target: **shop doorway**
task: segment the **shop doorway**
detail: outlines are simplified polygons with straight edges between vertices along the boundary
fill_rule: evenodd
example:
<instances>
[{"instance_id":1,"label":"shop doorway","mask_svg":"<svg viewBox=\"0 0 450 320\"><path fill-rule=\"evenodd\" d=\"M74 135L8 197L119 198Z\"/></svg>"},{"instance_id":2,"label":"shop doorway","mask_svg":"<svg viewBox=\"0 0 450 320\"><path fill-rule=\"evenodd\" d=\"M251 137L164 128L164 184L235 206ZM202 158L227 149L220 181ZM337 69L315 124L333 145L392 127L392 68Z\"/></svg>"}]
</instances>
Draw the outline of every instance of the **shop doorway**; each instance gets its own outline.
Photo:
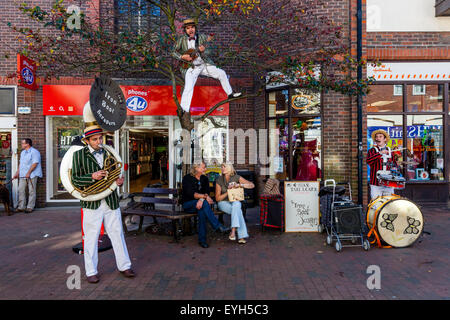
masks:
<instances>
[{"instance_id":1,"label":"shop doorway","mask_svg":"<svg viewBox=\"0 0 450 320\"><path fill-rule=\"evenodd\" d=\"M126 188L129 193L142 192L143 188L153 184L161 184L161 186L167 188L169 185L169 142L169 129L127 129L127 139L123 139L128 142L127 148L126 163L128 164L127 173L127 184Z\"/></svg>"}]
</instances>

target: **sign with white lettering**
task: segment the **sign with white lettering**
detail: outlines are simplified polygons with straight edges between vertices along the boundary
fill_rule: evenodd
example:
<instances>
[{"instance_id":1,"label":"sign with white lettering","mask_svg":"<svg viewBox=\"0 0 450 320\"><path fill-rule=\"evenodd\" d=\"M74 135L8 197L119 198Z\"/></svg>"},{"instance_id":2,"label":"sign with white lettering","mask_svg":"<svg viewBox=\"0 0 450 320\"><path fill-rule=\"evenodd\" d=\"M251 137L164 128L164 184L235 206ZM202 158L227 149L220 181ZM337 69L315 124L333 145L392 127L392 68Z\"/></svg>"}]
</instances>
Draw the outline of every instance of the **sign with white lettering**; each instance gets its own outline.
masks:
<instances>
[{"instance_id":1,"label":"sign with white lettering","mask_svg":"<svg viewBox=\"0 0 450 320\"><path fill-rule=\"evenodd\" d=\"M285 232L317 232L319 224L319 196L320 182L316 181L285 181L285 228Z\"/></svg>"},{"instance_id":2,"label":"sign with white lettering","mask_svg":"<svg viewBox=\"0 0 450 320\"><path fill-rule=\"evenodd\" d=\"M124 95L120 87L116 82L109 78L102 76L95 79L90 91L90 103L93 115L100 126L106 131L116 131L123 125L126 119L127 109Z\"/></svg>"}]
</instances>

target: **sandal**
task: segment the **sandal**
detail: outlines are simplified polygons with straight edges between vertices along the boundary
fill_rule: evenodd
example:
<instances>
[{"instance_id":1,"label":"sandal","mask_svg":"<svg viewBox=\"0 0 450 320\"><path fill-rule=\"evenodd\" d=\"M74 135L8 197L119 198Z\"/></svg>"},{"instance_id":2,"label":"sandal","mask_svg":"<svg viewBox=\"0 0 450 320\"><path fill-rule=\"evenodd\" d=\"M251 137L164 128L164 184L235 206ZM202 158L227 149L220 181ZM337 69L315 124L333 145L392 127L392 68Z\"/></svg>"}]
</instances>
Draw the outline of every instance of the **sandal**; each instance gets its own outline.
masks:
<instances>
[{"instance_id":1,"label":"sandal","mask_svg":"<svg viewBox=\"0 0 450 320\"><path fill-rule=\"evenodd\" d=\"M246 244L246 240L243 238L241 239L239 239L238 242L240 244Z\"/></svg>"},{"instance_id":2,"label":"sandal","mask_svg":"<svg viewBox=\"0 0 450 320\"><path fill-rule=\"evenodd\" d=\"M229 239L229 240L234 241L236 240L236 236L232 237L230 234Z\"/></svg>"}]
</instances>

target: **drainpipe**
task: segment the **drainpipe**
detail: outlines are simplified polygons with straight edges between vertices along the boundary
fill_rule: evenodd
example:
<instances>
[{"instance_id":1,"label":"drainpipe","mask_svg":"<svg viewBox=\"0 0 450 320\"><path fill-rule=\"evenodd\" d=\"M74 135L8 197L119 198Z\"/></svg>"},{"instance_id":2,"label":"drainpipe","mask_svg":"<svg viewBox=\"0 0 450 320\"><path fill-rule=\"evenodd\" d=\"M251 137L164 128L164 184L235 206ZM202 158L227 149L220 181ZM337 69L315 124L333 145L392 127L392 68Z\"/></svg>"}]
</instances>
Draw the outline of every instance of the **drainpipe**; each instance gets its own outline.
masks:
<instances>
[{"instance_id":1,"label":"drainpipe","mask_svg":"<svg viewBox=\"0 0 450 320\"><path fill-rule=\"evenodd\" d=\"M357 120L358 128L357 126L358 134L358 204L362 206L363 200L363 152L362 117L362 96L358 93L357 100ZM357 0L357 59L360 63L362 56L362 0ZM357 71L357 76L358 84L362 79L362 67L363 66L359 65Z\"/></svg>"}]
</instances>

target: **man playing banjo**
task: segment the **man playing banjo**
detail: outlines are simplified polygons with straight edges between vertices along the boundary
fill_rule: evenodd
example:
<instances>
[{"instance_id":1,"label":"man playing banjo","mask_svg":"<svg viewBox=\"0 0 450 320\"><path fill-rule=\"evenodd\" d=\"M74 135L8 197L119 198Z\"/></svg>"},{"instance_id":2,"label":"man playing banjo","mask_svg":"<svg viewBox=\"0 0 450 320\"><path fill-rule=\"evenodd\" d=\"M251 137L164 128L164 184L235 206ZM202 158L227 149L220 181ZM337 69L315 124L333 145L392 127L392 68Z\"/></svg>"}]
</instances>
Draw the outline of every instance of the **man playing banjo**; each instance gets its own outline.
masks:
<instances>
[{"instance_id":1,"label":"man playing banjo","mask_svg":"<svg viewBox=\"0 0 450 320\"><path fill-rule=\"evenodd\" d=\"M126 277L134 277L135 274L131 268L131 264L126 245L122 225L121 214L118 195L116 189L103 199L94 201L79 200L83 210L83 223L82 227L84 232L84 258L86 275L89 283L97 283L99 279L97 267L98 261L98 240L101 228L103 222L106 231L111 241L115 256L118 270ZM108 173L104 168L106 164L107 155L108 151L102 147L103 136L105 132L96 122L88 103L85 107L84 114L84 119L86 127L84 131L84 141L87 145L73 154L71 179L74 186L81 189L91 186L97 181L104 179ZM123 185L124 177L114 180L118 186Z\"/></svg>"},{"instance_id":2,"label":"man playing banjo","mask_svg":"<svg viewBox=\"0 0 450 320\"><path fill-rule=\"evenodd\" d=\"M379 170L383 170L383 165L386 165L388 161L391 157L391 149L387 145L387 143L390 139L390 135L384 130L380 129L376 130L372 133L372 138L374 145L368 152L366 161L370 168L370 186L371 198L372 200L380 196L388 196L393 194L395 190L391 187L381 186L377 177L377 173Z\"/></svg>"},{"instance_id":3,"label":"man playing banjo","mask_svg":"<svg viewBox=\"0 0 450 320\"><path fill-rule=\"evenodd\" d=\"M236 98L242 95L239 91L234 94L225 71L216 67L208 56L207 42L212 40L205 35L197 33L197 26L194 19L185 19L183 23L184 34L178 38L173 51L171 55L177 59L185 62L188 68L181 66L181 72L185 79L185 84L180 103L182 108L186 112L190 112L190 108L195 84L199 75L211 77L220 81L223 89L229 98Z\"/></svg>"}]
</instances>

